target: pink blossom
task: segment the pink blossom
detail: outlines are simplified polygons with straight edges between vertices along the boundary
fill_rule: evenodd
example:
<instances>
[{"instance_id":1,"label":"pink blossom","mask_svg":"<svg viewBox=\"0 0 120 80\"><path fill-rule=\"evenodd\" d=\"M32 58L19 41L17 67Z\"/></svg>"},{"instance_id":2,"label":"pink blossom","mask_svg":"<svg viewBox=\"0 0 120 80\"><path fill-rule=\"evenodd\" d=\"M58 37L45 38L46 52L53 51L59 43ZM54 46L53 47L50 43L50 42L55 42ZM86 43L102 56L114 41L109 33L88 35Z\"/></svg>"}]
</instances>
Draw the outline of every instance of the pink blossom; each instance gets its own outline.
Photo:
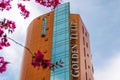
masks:
<instances>
[{"instance_id":1,"label":"pink blossom","mask_svg":"<svg viewBox=\"0 0 120 80\"><path fill-rule=\"evenodd\" d=\"M10 2L12 1L10 0L1 0L0 3L0 10L3 11L4 9L9 10L12 8Z\"/></svg>"},{"instance_id":2,"label":"pink blossom","mask_svg":"<svg viewBox=\"0 0 120 80\"><path fill-rule=\"evenodd\" d=\"M44 59L44 56L42 52L38 50L36 54L35 52L35 55L32 56L32 61L31 63L34 67L38 67L38 69L41 65L43 68L46 68L50 66L50 60L48 60Z\"/></svg>"},{"instance_id":3,"label":"pink blossom","mask_svg":"<svg viewBox=\"0 0 120 80\"><path fill-rule=\"evenodd\" d=\"M15 22L14 22L10 20L4 19L0 21L0 50L4 48L2 47L6 47L10 46L10 43L8 41L7 36L5 32L5 30L9 30L7 31L12 33L16 27Z\"/></svg>"},{"instance_id":4,"label":"pink blossom","mask_svg":"<svg viewBox=\"0 0 120 80\"><path fill-rule=\"evenodd\" d=\"M36 60L41 61L43 60L44 56L41 51L38 50L38 51L35 56L36 56Z\"/></svg>"},{"instance_id":5,"label":"pink blossom","mask_svg":"<svg viewBox=\"0 0 120 80\"><path fill-rule=\"evenodd\" d=\"M2 36L0 43L0 47L6 47L10 46L10 42L9 44L6 33L4 36L3 34L3 38Z\"/></svg>"},{"instance_id":6,"label":"pink blossom","mask_svg":"<svg viewBox=\"0 0 120 80\"><path fill-rule=\"evenodd\" d=\"M42 65L43 70L44 69L48 67L50 67L51 63L50 64L50 60L43 60L41 65Z\"/></svg>"},{"instance_id":7,"label":"pink blossom","mask_svg":"<svg viewBox=\"0 0 120 80\"><path fill-rule=\"evenodd\" d=\"M35 60L32 60L31 64L35 67L40 67L40 62Z\"/></svg>"},{"instance_id":8,"label":"pink blossom","mask_svg":"<svg viewBox=\"0 0 120 80\"><path fill-rule=\"evenodd\" d=\"M5 72L7 68L6 67L6 66L9 62L4 61L4 58L2 57L0 57L0 73Z\"/></svg>"},{"instance_id":9,"label":"pink blossom","mask_svg":"<svg viewBox=\"0 0 120 80\"><path fill-rule=\"evenodd\" d=\"M60 1L58 0L53 0L53 6L52 4L53 8L54 10L60 3Z\"/></svg>"},{"instance_id":10,"label":"pink blossom","mask_svg":"<svg viewBox=\"0 0 120 80\"><path fill-rule=\"evenodd\" d=\"M23 5L20 3L18 3L18 7L21 11L20 14L25 17L24 18L25 20L28 16L29 17L30 12L29 11L25 9L25 5Z\"/></svg>"},{"instance_id":11,"label":"pink blossom","mask_svg":"<svg viewBox=\"0 0 120 80\"><path fill-rule=\"evenodd\" d=\"M11 29L15 29L16 27L15 22L9 20L8 19L6 23Z\"/></svg>"},{"instance_id":12,"label":"pink blossom","mask_svg":"<svg viewBox=\"0 0 120 80\"><path fill-rule=\"evenodd\" d=\"M4 19L0 21L0 29L9 30L7 31L12 33L16 27L15 22L7 19Z\"/></svg>"},{"instance_id":13,"label":"pink blossom","mask_svg":"<svg viewBox=\"0 0 120 80\"><path fill-rule=\"evenodd\" d=\"M42 62L44 56L41 51L38 50L36 54L32 56L32 63L31 63L34 67L38 66L36 67L40 67L40 62Z\"/></svg>"},{"instance_id":14,"label":"pink blossom","mask_svg":"<svg viewBox=\"0 0 120 80\"><path fill-rule=\"evenodd\" d=\"M44 6L47 7L52 7L54 9L60 4L60 0L35 0L35 2L39 3L39 4Z\"/></svg>"},{"instance_id":15,"label":"pink blossom","mask_svg":"<svg viewBox=\"0 0 120 80\"><path fill-rule=\"evenodd\" d=\"M2 37L2 36L4 32L4 31L0 29L0 37Z\"/></svg>"},{"instance_id":16,"label":"pink blossom","mask_svg":"<svg viewBox=\"0 0 120 80\"><path fill-rule=\"evenodd\" d=\"M5 32L6 32L7 29L9 33L10 32L13 33L13 32L16 27L15 22L7 19L4 19L0 21L0 50L4 48L2 47L6 47L10 46L10 42L9 44L7 36Z\"/></svg>"},{"instance_id":17,"label":"pink blossom","mask_svg":"<svg viewBox=\"0 0 120 80\"><path fill-rule=\"evenodd\" d=\"M29 0L22 0L25 1L31 1Z\"/></svg>"},{"instance_id":18,"label":"pink blossom","mask_svg":"<svg viewBox=\"0 0 120 80\"><path fill-rule=\"evenodd\" d=\"M2 33L3 32L1 32L0 37L0 50L4 48L2 47L9 47L10 45L9 41L8 43L7 35ZM1 31L2 31L1 29L0 32Z\"/></svg>"}]
</instances>

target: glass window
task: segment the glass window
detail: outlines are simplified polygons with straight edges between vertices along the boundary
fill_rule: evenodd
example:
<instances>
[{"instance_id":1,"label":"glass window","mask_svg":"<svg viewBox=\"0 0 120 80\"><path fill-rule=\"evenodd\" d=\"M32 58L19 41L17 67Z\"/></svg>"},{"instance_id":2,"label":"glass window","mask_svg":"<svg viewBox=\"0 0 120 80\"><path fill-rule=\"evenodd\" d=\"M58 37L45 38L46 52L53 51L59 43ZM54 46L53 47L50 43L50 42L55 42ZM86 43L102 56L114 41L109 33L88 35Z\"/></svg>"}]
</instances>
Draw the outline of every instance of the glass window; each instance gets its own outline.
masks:
<instances>
[{"instance_id":1,"label":"glass window","mask_svg":"<svg viewBox=\"0 0 120 80\"><path fill-rule=\"evenodd\" d=\"M65 34L68 30L65 28L61 29L57 28L59 29L54 32L55 36L54 34L55 37L63 34L63 36L67 35Z\"/></svg>"},{"instance_id":2,"label":"glass window","mask_svg":"<svg viewBox=\"0 0 120 80\"><path fill-rule=\"evenodd\" d=\"M56 54L60 52L66 51L65 50L65 46L59 46L61 47L57 47L56 50Z\"/></svg>"},{"instance_id":3,"label":"glass window","mask_svg":"<svg viewBox=\"0 0 120 80\"><path fill-rule=\"evenodd\" d=\"M64 24L64 26L67 22L68 18L66 17L62 19L56 19L57 24L56 22L55 25L59 25ZM65 21L66 21L66 22L65 23Z\"/></svg>"},{"instance_id":4,"label":"glass window","mask_svg":"<svg viewBox=\"0 0 120 80\"><path fill-rule=\"evenodd\" d=\"M54 48L52 48L52 54L53 56L56 52L56 49Z\"/></svg>"},{"instance_id":5,"label":"glass window","mask_svg":"<svg viewBox=\"0 0 120 80\"><path fill-rule=\"evenodd\" d=\"M56 30L56 31L60 31L61 33L61 30L65 30L63 31L67 30L65 24L61 24L60 26L59 24Z\"/></svg>"},{"instance_id":6,"label":"glass window","mask_svg":"<svg viewBox=\"0 0 120 80\"><path fill-rule=\"evenodd\" d=\"M65 40L65 34L61 34L63 35L56 36L56 42L58 42L62 40Z\"/></svg>"},{"instance_id":7,"label":"glass window","mask_svg":"<svg viewBox=\"0 0 120 80\"><path fill-rule=\"evenodd\" d=\"M54 80L54 78L51 74L50 80Z\"/></svg>"},{"instance_id":8,"label":"glass window","mask_svg":"<svg viewBox=\"0 0 120 80\"><path fill-rule=\"evenodd\" d=\"M69 29L69 6L68 4L70 3L65 3L67 4L63 4L57 7L54 12L54 25L53 29L54 33L53 31L52 51L52 63L55 63L61 59L64 62L62 66L63 66L62 68L56 67L54 71L51 71L51 80L70 80L69 77L70 79L69 70L70 72L69 68L70 69L69 63L70 65L69 60L70 50L69 46L70 40L69 41L70 37L69 39L70 34Z\"/></svg>"},{"instance_id":9,"label":"glass window","mask_svg":"<svg viewBox=\"0 0 120 80\"><path fill-rule=\"evenodd\" d=\"M45 36L46 34L46 28L47 18L45 17L43 18L42 29L42 36Z\"/></svg>"},{"instance_id":10,"label":"glass window","mask_svg":"<svg viewBox=\"0 0 120 80\"><path fill-rule=\"evenodd\" d=\"M66 60L64 64L67 65L69 65L69 61L68 63L69 59L69 56L66 56Z\"/></svg>"},{"instance_id":11,"label":"glass window","mask_svg":"<svg viewBox=\"0 0 120 80\"><path fill-rule=\"evenodd\" d=\"M55 75L55 79L53 80L65 80L65 73L60 73L62 74Z\"/></svg>"},{"instance_id":12,"label":"glass window","mask_svg":"<svg viewBox=\"0 0 120 80\"><path fill-rule=\"evenodd\" d=\"M67 47L70 45L65 45L70 43L66 40L61 40L63 41L57 42L54 44L53 44L55 49L55 47L65 46L64 45Z\"/></svg>"}]
</instances>

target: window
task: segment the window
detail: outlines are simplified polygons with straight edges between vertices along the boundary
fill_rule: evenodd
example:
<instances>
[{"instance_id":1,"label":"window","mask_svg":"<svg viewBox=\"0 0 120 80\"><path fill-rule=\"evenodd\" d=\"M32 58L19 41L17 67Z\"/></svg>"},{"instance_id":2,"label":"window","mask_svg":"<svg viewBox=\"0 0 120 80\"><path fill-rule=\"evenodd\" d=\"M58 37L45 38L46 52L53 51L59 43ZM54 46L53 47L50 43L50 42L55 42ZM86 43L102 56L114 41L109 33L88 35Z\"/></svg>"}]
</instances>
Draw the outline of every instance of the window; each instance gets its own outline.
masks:
<instances>
[{"instance_id":1,"label":"window","mask_svg":"<svg viewBox=\"0 0 120 80\"><path fill-rule=\"evenodd\" d=\"M45 50L44 53L47 53L47 50Z\"/></svg>"},{"instance_id":2,"label":"window","mask_svg":"<svg viewBox=\"0 0 120 80\"><path fill-rule=\"evenodd\" d=\"M84 46L84 57L86 57L86 51Z\"/></svg>"},{"instance_id":3,"label":"window","mask_svg":"<svg viewBox=\"0 0 120 80\"><path fill-rule=\"evenodd\" d=\"M84 26L82 26L82 31L84 35Z\"/></svg>"},{"instance_id":4,"label":"window","mask_svg":"<svg viewBox=\"0 0 120 80\"><path fill-rule=\"evenodd\" d=\"M90 68L90 66L88 65L89 70Z\"/></svg>"},{"instance_id":5,"label":"window","mask_svg":"<svg viewBox=\"0 0 120 80\"><path fill-rule=\"evenodd\" d=\"M85 58L84 62L85 60L85 69L87 69L87 63Z\"/></svg>"},{"instance_id":6,"label":"window","mask_svg":"<svg viewBox=\"0 0 120 80\"><path fill-rule=\"evenodd\" d=\"M87 52L87 57L89 57L89 54Z\"/></svg>"},{"instance_id":7,"label":"window","mask_svg":"<svg viewBox=\"0 0 120 80\"><path fill-rule=\"evenodd\" d=\"M85 73L86 79L87 80L87 72Z\"/></svg>"},{"instance_id":8,"label":"window","mask_svg":"<svg viewBox=\"0 0 120 80\"><path fill-rule=\"evenodd\" d=\"M42 36L43 38L46 34L46 28L47 18L45 17L43 18L42 27Z\"/></svg>"},{"instance_id":9,"label":"window","mask_svg":"<svg viewBox=\"0 0 120 80\"><path fill-rule=\"evenodd\" d=\"M45 80L45 78L41 79L44 80Z\"/></svg>"},{"instance_id":10,"label":"window","mask_svg":"<svg viewBox=\"0 0 120 80\"><path fill-rule=\"evenodd\" d=\"M87 37L87 32L85 32L85 36Z\"/></svg>"},{"instance_id":11,"label":"window","mask_svg":"<svg viewBox=\"0 0 120 80\"><path fill-rule=\"evenodd\" d=\"M88 49L88 42L86 42L86 46Z\"/></svg>"},{"instance_id":12,"label":"window","mask_svg":"<svg viewBox=\"0 0 120 80\"><path fill-rule=\"evenodd\" d=\"M85 46L85 38L83 36L83 43Z\"/></svg>"},{"instance_id":13,"label":"window","mask_svg":"<svg viewBox=\"0 0 120 80\"><path fill-rule=\"evenodd\" d=\"M94 74L94 69L92 65L92 71Z\"/></svg>"}]
</instances>

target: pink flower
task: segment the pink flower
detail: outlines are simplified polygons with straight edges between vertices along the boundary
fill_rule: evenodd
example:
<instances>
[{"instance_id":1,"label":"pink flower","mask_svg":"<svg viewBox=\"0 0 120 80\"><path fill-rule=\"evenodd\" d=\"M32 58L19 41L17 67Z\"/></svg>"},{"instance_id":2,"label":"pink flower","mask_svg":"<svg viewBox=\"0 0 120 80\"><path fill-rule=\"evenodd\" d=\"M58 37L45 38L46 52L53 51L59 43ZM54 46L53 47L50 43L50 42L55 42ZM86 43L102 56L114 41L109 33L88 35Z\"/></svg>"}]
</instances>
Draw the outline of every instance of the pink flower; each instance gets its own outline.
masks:
<instances>
[{"instance_id":1,"label":"pink flower","mask_svg":"<svg viewBox=\"0 0 120 80\"><path fill-rule=\"evenodd\" d=\"M44 56L41 51L37 50L39 51L36 53L36 60L41 61L43 60Z\"/></svg>"},{"instance_id":2,"label":"pink flower","mask_svg":"<svg viewBox=\"0 0 120 80\"><path fill-rule=\"evenodd\" d=\"M60 3L60 1L58 0L52 0L52 6L54 10Z\"/></svg>"},{"instance_id":3,"label":"pink flower","mask_svg":"<svg viewBox=\"0 0 120 80\"><path fill-rule=\"evenodd\" d=\"M29 0L22 0L25 1L31 1Z\"/></svg>"},{"instance_id":4,"label":"pink flower","mask_svg":"<svg viewBox=\"0 0 120 80\"><path fill-rule=\"evenodd\" d=\"M18 7L21 11L20 14L25 17L24 18L25 20L28 16L29 17L30 12L29 11L25 9L25 5L23 5L20 3L18 3Z\"/></svg>"},{"instance_id":5,"label":"pink flower","mask_svg":"<svg viewBox=\"0 0 120 80\"><path fill-rule=\"evenodd\" d=\"M4 31L0 29L0 37L2 37L2 36L4 32Z\"/></svg>"},{"instance_id":6,"label":"pink flower","mask_svg":"<svg viewBox=\"0 0 120 80\"><path fill-rule=\"evenodd\" d=\"M6 67L6 66L9 62L4 61L4 58L2 57L0 57L0 73L5 72L7 68Z\"/></svg>"},{"instance_id":7,"label":"pink flower","mask_svg":"<svg viewBox=\"0 0 120 80\"><path fill-rule=\"evenodd\" d=\"M12 8L10 2L12 1L10 0L1 0L0 3L0 10L3 11L4 9L9 10Z\"/></svg>"},{"instance_id":8,"label":"pink flower","mask_svg":"<svg viewBox=\"0 0 120 80\"><path fill-rule=\"evenodd\" d=\"M52 7L54 9L60 4L60 0L34 0L41 5L45 6L46 7Z\"/></svg>"},{"instance_id":9,"label":"pink flower","mask_svg":"<svg viewBox=\"0 0 120 80\"><path fill-rule=\"evenodd\" d=\"M6 47L10 46L10 42L9 44L7 36L5 32L6 32L7 29L9 31L7 32L13 33L13 32L16 27L15 22L7 19L4 19L0 21L0 50L4 48L2 47Z\"/></svg>"},{"instance_id":10,"label":"pink flower","mask_svg":"<svg viewBox=\"0 0 120 80\"><path fill-rule=\"evenodd\" d=\"M31 64L35 67L40 67L40 62L35 60L32 60Z\"/></svg>"},{"instance_id":11,"label":"pink flower","mask_svg":"<svg viewBox=\"0 0 120 80\"><path fill-rule=\"evenodd\" d=\"M48 67L50 67L51 63L50 64L50 60L43 60L41 65L42 65L43 70L44 69Z\"/></svg>"},{"instance_id":12,"label":"pink flower","mask_svg":"<svg viewBox=\"0 0 120 80\"><path fill-rule=\"evenodd\" d=\"M0 50L4 48L2 47L9 47L10 45L9 41L8 43L7 35L6 34L4 35L0 38L1 39L0 42Z\"/></svg>"},{"instance_id":13,"label":"pink flower","mask_svg":"<svg viewBox=\"0 0 120 80\"><path fill-rule=\"evenodd\" d=\"M40 67L40 62L42 62L44 55L42 54L43 53L38 50L36 54L32 56L32 63L31 64L35 67Z\"/></svg>"},{"instance_id":14,"label":"pink flower","mask_svg":"<svg viewBox=\"0 0 120 80\"><path fill-rule=\"evenodd\" d=\"M6 23L9 27L10 28L14 30L16 27L15 22L8 20L7 19Z\"/></svg>"},{"instance_id":15,"label":"pink flower","mask_svg":"<svg viewBox=\"0 0 120 80\"><path fill-rule=\"evenodd\" d=\"M48 60L44 59L44 56L42 52L38 50L36 54L35 52L35 55L32 56L32 60L31 64L35 67L38 67L38 69L41 65L44 69L45 68L49 67L51 63L50 64L50 60Z\"/></svg>"},{"instance_id":16,"label":"pink flower","mask_svg":"<svg viewBox=\"0 0 120 80\"><path fill-rule=\"evenodd\" d=\"M12 33L16 27L15 22L7 19L2 19L4 20L0 21L0 29L9 30L7 31Z\"/></svg>"}]
</instances>

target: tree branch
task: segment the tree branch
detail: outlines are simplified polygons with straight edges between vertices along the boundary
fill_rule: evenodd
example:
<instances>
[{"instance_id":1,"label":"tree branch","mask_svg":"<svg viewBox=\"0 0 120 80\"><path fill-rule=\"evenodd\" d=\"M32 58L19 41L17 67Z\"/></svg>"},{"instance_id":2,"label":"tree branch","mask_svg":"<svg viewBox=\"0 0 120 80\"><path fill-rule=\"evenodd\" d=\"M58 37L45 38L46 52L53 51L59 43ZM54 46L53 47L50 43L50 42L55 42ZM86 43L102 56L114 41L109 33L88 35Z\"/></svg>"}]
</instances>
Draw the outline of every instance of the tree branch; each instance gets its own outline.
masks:
<instances>
[{"instance_id":1,"label":"tree branch","mask_svg":"<svg viewBox=\"0 0 120 80\"><path fill-rule=\"evenodd\" d=\"M13 39L9 37L7 37L7 38L15 43L29 51L30 54L33 55L32 51L27 47L19 43Z\"/></svg>"}]
</instances>

